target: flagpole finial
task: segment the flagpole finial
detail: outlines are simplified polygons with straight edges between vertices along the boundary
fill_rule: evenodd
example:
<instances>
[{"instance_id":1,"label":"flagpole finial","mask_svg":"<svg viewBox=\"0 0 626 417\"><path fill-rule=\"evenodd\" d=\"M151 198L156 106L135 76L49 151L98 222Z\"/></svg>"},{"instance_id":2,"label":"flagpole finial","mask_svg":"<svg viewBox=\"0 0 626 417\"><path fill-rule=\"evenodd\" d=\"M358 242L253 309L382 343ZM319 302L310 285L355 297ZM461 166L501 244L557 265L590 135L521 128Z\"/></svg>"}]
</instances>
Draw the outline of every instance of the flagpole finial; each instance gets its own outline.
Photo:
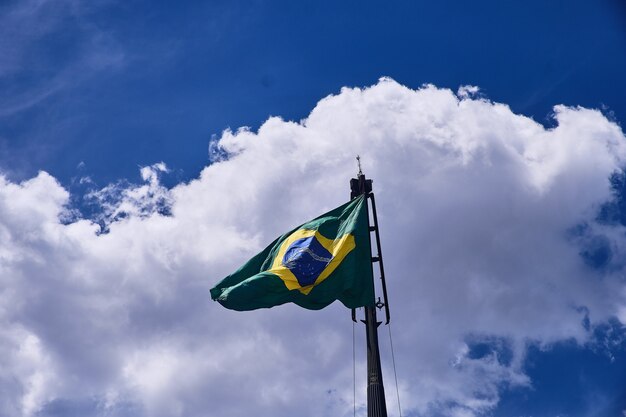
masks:
<instances>
[{"instance_id":1,"label":"flagpole finial","mask_svg":"<svg viewBox=\"0 0 626 417\"><path fill-rule=\"evenodd\" d=\"M358 168L358 174L359 176L363 175L361 165L360 157L358 154L356 157Z\"/></svg>"},{"instance_id":2,"label":"flagpole finial","mask_svg":"<svg viewBox=\"0 0 626 417\"><path fill-rule=\"evenodd\" d=\"M372 179L366 179L362 171L361 160L360 156L358 154L356 157L358 167L358 171L357 178L350 179L351 193L351 199L352 199L362 194L368 194L372 192Z\"/></svg>"}]
</instances>

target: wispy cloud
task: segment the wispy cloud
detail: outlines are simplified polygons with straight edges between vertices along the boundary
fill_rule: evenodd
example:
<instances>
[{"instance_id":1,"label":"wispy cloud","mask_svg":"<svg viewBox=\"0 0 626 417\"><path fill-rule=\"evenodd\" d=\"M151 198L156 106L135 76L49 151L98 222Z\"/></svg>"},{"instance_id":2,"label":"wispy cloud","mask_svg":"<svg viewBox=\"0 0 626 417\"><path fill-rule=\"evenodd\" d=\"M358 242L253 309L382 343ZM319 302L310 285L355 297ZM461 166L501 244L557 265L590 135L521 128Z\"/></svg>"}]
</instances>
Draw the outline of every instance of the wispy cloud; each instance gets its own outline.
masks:
<instances>
[{"instance_id":1,"label":"wispy cloud","mask_svg":"<svg viewBox=\"0 0 626 417\"><path fill-rule=\"evenodd\" d=\"M70 0L53 1L45 0L28 0L3 6L0 10L0 82L4 87L0 96L0 117L8 116L29 108L39 103L60 91L72 88L101 71L107 71L123 68L127 55L122 45L114 35L99 27L89 19L104 2L87 3Z\"/></svg>"}]
</instances>

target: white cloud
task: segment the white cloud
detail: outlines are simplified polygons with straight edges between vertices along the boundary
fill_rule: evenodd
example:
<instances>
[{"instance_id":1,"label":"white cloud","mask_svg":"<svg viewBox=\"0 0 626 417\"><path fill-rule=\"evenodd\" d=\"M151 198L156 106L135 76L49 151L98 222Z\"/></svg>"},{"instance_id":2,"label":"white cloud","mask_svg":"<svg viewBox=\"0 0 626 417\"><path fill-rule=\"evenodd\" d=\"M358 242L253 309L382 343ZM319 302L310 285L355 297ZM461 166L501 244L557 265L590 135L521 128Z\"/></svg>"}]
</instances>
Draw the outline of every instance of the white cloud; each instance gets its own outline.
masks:
<instances>
[{"instance_id":1,"label":"white cloud","mask_svg":"<svg viewBox=\"0 0 626 417\"><path fill-rule=\"evenodd\" d=\"M165 163L159 162L151 166L141 167L140 172L144 184L136 185L123 181L109 185L99 190L94 190L88 193L84 197L86 201L99 208L98 213L93 216L96 221L102 224L104 229L111 223L125 217L135 217L144 218L156 214L168 214L171 208L172 200L169 190L160 184L159 179L160 175L169 171Z\"/></svg>"},{"instance_id":2,"label":"white cloud","mask_svg":"<svg viewBox=\"0 0 626 417\"><path fill-rule=\"evenodd\" d=\"M368 89L343 89L340 94L322 99L307 119L298 124L271 117L258 131L225 132L212 152L231 155L205 168L198 179L166 191L158 182L158 173L168 169L160 164L141 169L144 185L103 189L98 196L115 196L108 210L109 233L97 234L99 227L85 220L61 224L70 195L46 172L20 185L3 180L0 187L0 321L1 414L27 417L56 399L75 401L97 398L94 414L112 415L117 404L134 404L134 412L151 416L246 415L352 415L351 324L348 311L336 304L316 313L290 305L246 314L229 311L210 301L208 289L279 234L347 200L349 179L356 172L355 155L361 155L366 174L374 179L391 297L396 355L404 411L472 416L492 410L503 387L532 385L522 368L526 344L532 342L546 346L571 338L583 344L592 336L582 324L584 305L593 326L615 315L623 319L625 294L617 269L595 270L587 266L579 253L586 239L572 236L573 227L585 223L594 234L604 236L618 252L624 249L624 228L595 224L597 210L612 197L608 177L625 164L626 148L622 131L595 110L556 106L557 127L548 130L527 117L512 113L507 106L430 86L414 91L387 79ZM468 343L472 339L500 340L511 358L504 360L502 351L472 358ZM357 327L358 410L364 414L363 328ZM383 328L381 335L390 415L395 415L393 381ZM172 215L162 215L158 201L166 201Z\"/></svg>"}]
</instances>

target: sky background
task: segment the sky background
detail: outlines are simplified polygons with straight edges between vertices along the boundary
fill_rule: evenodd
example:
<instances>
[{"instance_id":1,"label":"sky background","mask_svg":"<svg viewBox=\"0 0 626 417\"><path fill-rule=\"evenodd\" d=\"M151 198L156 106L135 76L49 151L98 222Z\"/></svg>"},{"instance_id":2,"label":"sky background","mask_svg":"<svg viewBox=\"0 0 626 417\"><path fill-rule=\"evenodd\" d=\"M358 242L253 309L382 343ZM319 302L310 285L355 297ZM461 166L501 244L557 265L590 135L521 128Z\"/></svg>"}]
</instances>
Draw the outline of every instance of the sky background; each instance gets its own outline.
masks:
<instances>
[{"instance_id":1,"label":"sky background","mask_svg":"<svg viewBox=\"0 0 626 417\"><path fill-rule=\"evenodd\" d=\"M0 415L14 416L142 416L353 415L352 327L348 311L337 303L318 313L287 306L251 313L234 313L210 301L208 289L280 234L346 201L359 153L367 176L374 179L389 283L400 396L404 416L622 417L626 408L626 257L626 138L621 127L626 117L626 4L623 0L573 1L315 1L186 2L25 0L0 2ZM357 326L357 414L365 415L364 331ZM386 328L380 336L390 415L398 415Z\"/></svg>"}]
</instances>

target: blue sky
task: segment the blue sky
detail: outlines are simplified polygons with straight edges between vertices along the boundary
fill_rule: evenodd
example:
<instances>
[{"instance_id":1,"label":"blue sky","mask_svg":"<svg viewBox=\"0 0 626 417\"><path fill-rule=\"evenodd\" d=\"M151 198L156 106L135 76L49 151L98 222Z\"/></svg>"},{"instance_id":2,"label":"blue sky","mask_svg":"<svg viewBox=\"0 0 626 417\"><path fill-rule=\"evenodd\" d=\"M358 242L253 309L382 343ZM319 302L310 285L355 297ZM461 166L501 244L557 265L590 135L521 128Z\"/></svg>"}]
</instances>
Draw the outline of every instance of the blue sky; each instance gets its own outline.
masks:
<instances>
[{"instance_id":1,"label":"blue sky","mask_svg":"<svg viewBox=\"0 0 626 417\"><path fill-rule=\"evenodd\" d=\"M626 64L626 9L621 1L597 1L544 2L484 1L472 3L453 1L429 2L261 2L199 2L173 6L167 2L113 2L45 4L18 17L9 15L17 3L7 2L2 7L8 24L2 75L2 165L15 178L26 178L45 168L66 183L77 174L76 166L84 161L86 173L104 183L136 175L137 164L146 165L163 160L185 180L194 177L207 162L206 142L227 127L258 126L272 114L294 121L305 117L319 99L346 86L368 86L385 75L414 88L426 83L453 88L466 84L478 85L490 99L507 103L515 110L544 123L554 104L578 105L612 110L619 121L625 118L620 91L625 91L621 74Z\"/></svg>"},{"instance_id":2,"label":"blue sky","mask_svg":"<svg viewBox=\"0 0 626 417\"><path fill-rule=\"evenodd\" d=\"M343 202L354 166L338 168L360 152L387 212L387 239L398 280L393 310L400 336L399 371L406 416L583 417L621 416L626 407L626 347L623 250L625 231L622 125L626 118L626 3L620 0L431 2L407 1L275 1L149 2L24 0L0 3L0 197L0 261L5 260L0 321L8 331L0 334L0 352L20 352L0 381L0 410L15 416L132 415L195 415L207 405L199 394L219 382L216 362L235 363L233 356L211 357L197 376L181 357L204 358L222 336L231 350L248 354L247 365L259 372L277 372L275 367L254 362L277 359L298 330L297 319L285 319L283 331L273 332L269 324L286 312L299 319L316 320L316 316L287 307L261 313L247 324L210 304L207 288L283 231ZM319 387L348 381L333 366L349 348L350 327L314 327L312 347L329 338L335 343L327 367L313 368ZM272 395L280 384L249 403L275 416L296 409ZM353 399L336 387L337 397L312 413L344 413L343 402ZM220 393L224 415L250 415L235 397ZM212 321L218 319L255 335L251 343ZM519 174L512 149L523 150L529 173ZM398 295L414 274L431 281ZM398 103L417 111L408 120L390 110ZM541 254L509 240L546 243ZM394 232L405 229L424 234L396 239ZM433 296L423 307L406 306L419 301L419 293ZM183 384L173 382L180 373L196 375ZM207 330L206 340L194 341L196 329ZM325 318L347 313L335 305ZM432 342L422 349L414 346L432 334ZM247 375L223 383L236 388ZM405 206L395 201L402 190L407 192ZM424 266L401 260L417 256ZM120 320L119 330L102 323ZM297 379L287 371L283 385ZM467 84L480 89L456 91ZM169 405L158 402L164 391Z\"/></svg>"}]
</instances>

